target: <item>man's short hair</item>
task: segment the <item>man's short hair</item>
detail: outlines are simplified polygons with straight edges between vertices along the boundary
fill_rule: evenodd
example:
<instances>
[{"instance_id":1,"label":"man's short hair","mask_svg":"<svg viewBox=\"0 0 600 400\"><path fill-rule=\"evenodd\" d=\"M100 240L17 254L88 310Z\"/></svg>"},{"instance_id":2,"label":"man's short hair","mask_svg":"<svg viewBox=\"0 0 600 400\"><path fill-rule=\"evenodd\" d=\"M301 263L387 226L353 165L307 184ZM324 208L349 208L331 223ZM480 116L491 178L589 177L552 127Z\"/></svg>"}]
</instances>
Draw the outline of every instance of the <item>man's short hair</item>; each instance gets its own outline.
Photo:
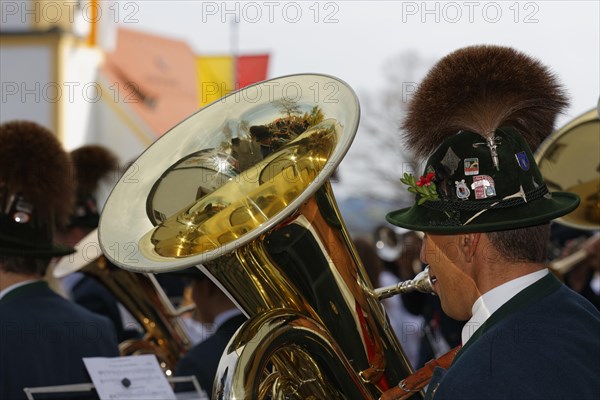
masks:
<instances>
[{"instance_id":1,"label":"man's short hair","mask_svg":"<svg viewBox=\"0 0 600 400\"><path fill-rule=\"evenodd\" d=\"M50 260L49 258L38 258L14 256L0 255L0 269L6 272L8 272L26 275L39 276L44 276L48 267Z\"/></svg>"},{"instance_id":2,"label":"man's short hair","mask_svg":"<svg viewBox=\"0 0 600 400\"><path fill-rule=\"evenodd\" d=\"M547 259L548 244L550 239L550 223L546 224L523 228L501 231L487 233L488 238L502 257L508 261L515 262L524 262L545 263Z\"/></svg>"}]
</instances>

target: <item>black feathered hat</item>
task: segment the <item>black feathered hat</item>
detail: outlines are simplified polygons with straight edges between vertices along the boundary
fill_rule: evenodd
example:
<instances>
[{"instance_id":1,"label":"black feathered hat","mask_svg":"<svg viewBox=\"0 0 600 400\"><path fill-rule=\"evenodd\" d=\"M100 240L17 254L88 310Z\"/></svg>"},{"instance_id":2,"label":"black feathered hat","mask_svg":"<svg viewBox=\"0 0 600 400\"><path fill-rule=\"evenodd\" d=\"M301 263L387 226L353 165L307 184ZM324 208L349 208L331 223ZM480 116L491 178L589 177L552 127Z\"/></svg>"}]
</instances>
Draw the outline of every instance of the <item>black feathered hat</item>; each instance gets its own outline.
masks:
<instances>
[{"instance_id":1,"label":"black feathered hat","mask_svg":"<svg viewBox=\"0 0 600 400\"><path fill-rule=\"evenodd\" d=\"M70 153L75 171L76 181L76 201L75 210L71 217L70 226L78 226L92 228L97 228L99 220L99 214L97 200L97 192L100 182L105 179L118 172L118 158L108 149L99 145L85 145L74 150Z\"/></svg>"},{"instance_id":2,"label":"black feathered hat","mask_svg":"<svg viewBox=\"0 0 600 400\"><path fill-rule=\"evenodd\" d=\"M551 72L536 60L511 48L496 46L475 46L461 49L443 58L428 74L410 102L407 117L403 125L407 145L418 156L429 157L422 175L419 179L407 174L401 179L417 197L412 207L390 212L386 218L392 224L409 229L436 233L481 232L511 229L541 224L571 212L579 203L579 198L572 193L549 192L534 159L532 151L552 132L557 114L567 105L567 97Z\"/></svg>"},{"instance_id":3,"label":"black feathered hat","mask_svg":"<svg viewBox=\"0 0 600 400\"><path fill-rule=\"evenodd\" d=\"M72 248L53 243L54 227L67 225L74 202L75 193L72 170L69 156L64 150L57 138L47 129L37 123L26 121L13 121L0 124L0 254L5 255L42 258L65 255L74 252Z\"/></svg>"}]
</instances>

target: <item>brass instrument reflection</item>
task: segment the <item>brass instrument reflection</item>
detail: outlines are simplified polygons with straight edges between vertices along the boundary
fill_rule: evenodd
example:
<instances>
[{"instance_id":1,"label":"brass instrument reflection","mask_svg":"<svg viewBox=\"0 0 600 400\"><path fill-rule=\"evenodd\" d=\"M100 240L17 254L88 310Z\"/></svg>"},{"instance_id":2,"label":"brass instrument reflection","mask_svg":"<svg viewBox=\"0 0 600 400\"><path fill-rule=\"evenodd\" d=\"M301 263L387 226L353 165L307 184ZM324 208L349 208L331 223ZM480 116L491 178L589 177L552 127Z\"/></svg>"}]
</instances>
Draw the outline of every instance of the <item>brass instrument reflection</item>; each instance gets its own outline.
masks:
<instances>
[{"instance_id":1,"label":"brass instrument reflection","mask_svg":"<svg viewBox=\"0 0 600 400\"><path fill-rule=\"evenodd\" d=\"M282 147L280 152L267 158L224 184L211 193L204 196L191 206L167 219L152 231L150 240L154 246L153 250L162 256L171 257L182 257L215 249L231 242L264 223L287 207L292 200L305 190L322 170L335 144L335 126L324 124L305 132L297 139Z\"/></svg>"}]
</instances>

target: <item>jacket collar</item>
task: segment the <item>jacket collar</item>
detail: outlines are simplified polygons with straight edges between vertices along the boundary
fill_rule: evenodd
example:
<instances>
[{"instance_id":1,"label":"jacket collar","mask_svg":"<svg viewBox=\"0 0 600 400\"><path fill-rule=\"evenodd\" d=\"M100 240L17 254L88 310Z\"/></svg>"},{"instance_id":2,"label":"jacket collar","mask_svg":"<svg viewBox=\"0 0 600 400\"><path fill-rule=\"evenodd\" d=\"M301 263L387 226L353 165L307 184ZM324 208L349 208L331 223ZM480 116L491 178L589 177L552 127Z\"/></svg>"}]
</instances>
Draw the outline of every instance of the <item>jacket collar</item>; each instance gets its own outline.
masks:
<instances>
[{"instance_id":1,"label":"jacket collar","mask_svg":"<svg viewBox=\"0 0 600 400\"><path fill-rule=\"evenodd\" d=\"M461 349L454 358L453 365L457 361L467 348L468 349L480 337L493 326L497 323L510 315L515 313L547 296L558 289L561 285L560 281L551 273L545 276L515 295L514 297L505 303L484 322L473 334L467 343Z\"/></svg>"}]
</instances>

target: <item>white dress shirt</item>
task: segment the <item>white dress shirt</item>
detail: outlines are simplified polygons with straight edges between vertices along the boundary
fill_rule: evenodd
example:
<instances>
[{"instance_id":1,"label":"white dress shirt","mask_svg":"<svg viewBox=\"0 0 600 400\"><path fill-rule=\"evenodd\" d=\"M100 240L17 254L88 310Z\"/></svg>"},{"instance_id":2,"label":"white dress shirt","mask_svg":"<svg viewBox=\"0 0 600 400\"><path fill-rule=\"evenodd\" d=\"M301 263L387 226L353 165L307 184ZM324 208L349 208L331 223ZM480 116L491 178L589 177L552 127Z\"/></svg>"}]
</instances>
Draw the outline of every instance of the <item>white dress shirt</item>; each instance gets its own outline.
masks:
<instances>
[{"instance_id":1,"label":"white dress shirt","mask_svg":"<svg viewBox=\"0 0 600 400\"><path fill-rule=\"evenodd\" d=\"M517 278L500 285L485 293L476 300L472 307L472 317L463 327L461 336L463 347L471 337L493 313L517 294L549 273L548 269L544 269Z\"/></svg>"}]
</instances>

